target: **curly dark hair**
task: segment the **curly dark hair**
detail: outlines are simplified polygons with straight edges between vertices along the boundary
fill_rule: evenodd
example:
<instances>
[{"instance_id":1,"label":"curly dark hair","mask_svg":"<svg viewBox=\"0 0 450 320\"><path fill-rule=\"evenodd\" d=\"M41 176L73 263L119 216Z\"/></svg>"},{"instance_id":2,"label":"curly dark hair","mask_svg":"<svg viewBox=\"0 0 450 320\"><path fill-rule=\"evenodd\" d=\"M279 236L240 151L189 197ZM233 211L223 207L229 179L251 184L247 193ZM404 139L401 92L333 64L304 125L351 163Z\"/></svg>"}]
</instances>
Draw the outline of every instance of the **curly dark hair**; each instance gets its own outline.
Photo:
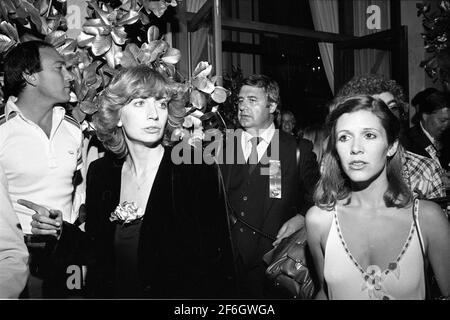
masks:
<instances>
[{"instance_id":1,"label":"curly dark hair","mask_svg":"<svg viewBox=\"0 0 450 320\"><path fill-rule=\"evenodd\" d=\"M358 95L371 95L380 94L384 92L389 92L395 97L398 102L405 104L407 100L403 90L401 86L394 80L388 79L381 75L369 74L368 75L358 76L353 77L353 78L341 87L336 96L340 97Z\"/></svg>"}]
</instances>

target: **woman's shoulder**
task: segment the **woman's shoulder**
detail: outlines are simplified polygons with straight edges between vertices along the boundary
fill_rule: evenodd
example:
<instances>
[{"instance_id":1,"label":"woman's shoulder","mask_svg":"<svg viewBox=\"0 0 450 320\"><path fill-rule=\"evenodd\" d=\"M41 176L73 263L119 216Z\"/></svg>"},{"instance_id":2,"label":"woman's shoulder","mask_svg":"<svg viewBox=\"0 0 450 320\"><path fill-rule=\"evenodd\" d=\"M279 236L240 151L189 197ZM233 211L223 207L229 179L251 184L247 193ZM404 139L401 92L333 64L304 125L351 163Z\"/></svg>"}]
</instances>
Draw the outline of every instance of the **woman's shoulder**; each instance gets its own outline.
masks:
<instances>
[{"instance_id":1,"label":"woman's shoulder","mask_svg":"<svg viewBox=\"0 0 450 320\"><path fill-rule=\"evenodd\" d=\"M306 215L306 224L313 228L324 229L322 228L328 229L333 217L333 210L329 210L316 206L312 206L308 211Z\"/></svg>"},{"instance_id":2,"label":"woman's shoulder","mask_svg":"<svg viewBox=\"0 0 450 320\"><path fill-rule=\"evenodd\" d=\"M446 218L445 214L443 210L439 205L432 201L424 200L419 200L418 213L418 217L419 215L420 222L424 222L426 224L433 224L437 222L435 221L442 221L443 218Z\"/></svg>"}]
</instances>

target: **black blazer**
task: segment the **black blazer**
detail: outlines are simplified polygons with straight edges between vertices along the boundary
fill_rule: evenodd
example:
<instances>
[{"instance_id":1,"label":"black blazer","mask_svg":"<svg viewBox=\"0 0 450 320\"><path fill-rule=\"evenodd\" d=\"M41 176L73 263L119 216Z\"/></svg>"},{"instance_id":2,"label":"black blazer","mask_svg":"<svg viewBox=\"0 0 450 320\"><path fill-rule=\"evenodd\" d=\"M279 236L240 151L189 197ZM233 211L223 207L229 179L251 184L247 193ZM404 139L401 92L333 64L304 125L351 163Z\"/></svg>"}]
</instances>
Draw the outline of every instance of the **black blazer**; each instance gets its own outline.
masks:
<instances>
[{"instance_id":1,"label":"black blazer","mask_svg":"<svg viewBox=\"0 0 450 320\"><path fill-rule=\"evenodd\" d=\"M140 283L142 288L142 298L235 298L235 277L231 244L224 198L220 188L214 166L198 165L174 165L171 160L171 149L167 148L157 173L143 218L140 234L138 252L138 266ZM87 177L87 188L86 207L87 211L86 234L75 227L65 223L62 235L55 251L55 257L61 257L75 251L84 253L78 255L88 266L86 290L89 297L100 298L114 298L114 240L115 224L109 221L110 214L119 204L122 162L108 155L91 163Z\"/></svg>"},{"instance_id":2,"label":"black blazer","mask_svg":"<svg viewBox=\"0 0 450 320\"><path fill-rule=\"evenodd\" d=\"M252 190L263 203L263 211L260 213L261 221L256 222L258 227L264 232L274 237L276 236L283 223L293 216L295 212L304 214L313 204L313 194L315 186L320 176L316 157L312 150L312 144L309 140L301 139L298 143L294 137L279 130L279 159L281 163L281 173L282 199L274 199L269 197L269 189L268 180L266 185L260 184L256 185L256 189ZM262 255L273 248L272 241L261 236L257 240L256 252L254 252L255 263L262 263ZM228 190L229 189L234 170L238 170L237 165L225 163L221 167ZM236 249L239 253L254 251L254 247L248 250L244 247L255 240L245 241L245 238L238 241ZM236 138L234 145L236 148L241 149L240 136ZM297 144L300 151L300 158L297 167L297 161L296 156ZM239 221L233 228L246 228ZM237 232L232 232L239 237L246 236ZM236 154L243 150L235 150ZM246 221L248 222L253 225L253 221ZM255 170L259 170L260 164ZM254 239L256 237L249 235Z\"/></svg>"}]
</instances>

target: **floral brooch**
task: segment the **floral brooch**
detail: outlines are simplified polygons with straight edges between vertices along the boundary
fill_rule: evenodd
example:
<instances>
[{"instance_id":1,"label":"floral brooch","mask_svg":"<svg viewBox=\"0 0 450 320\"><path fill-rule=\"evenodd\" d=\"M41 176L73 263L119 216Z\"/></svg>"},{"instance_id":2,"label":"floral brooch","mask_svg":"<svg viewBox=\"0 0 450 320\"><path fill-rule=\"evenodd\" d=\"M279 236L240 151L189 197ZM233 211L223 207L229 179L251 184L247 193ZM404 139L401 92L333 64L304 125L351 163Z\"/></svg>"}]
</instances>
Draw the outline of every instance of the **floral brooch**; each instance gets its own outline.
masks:
<instances>
[{"instance_id":1,"label":"floral brooch","mask_svg":"<svg viewBox=\"0 0 450 320\"><path fill-rule=\"evenodd\" d=\"M111 222L117 221L123 224L127 224L140 219L143 217L144 213L143 209L137 206L136 202L132 202L124 201L123 203L118 205L115 210L111 214L110 218L109 218Z\"/></svg>"}]
</instances>

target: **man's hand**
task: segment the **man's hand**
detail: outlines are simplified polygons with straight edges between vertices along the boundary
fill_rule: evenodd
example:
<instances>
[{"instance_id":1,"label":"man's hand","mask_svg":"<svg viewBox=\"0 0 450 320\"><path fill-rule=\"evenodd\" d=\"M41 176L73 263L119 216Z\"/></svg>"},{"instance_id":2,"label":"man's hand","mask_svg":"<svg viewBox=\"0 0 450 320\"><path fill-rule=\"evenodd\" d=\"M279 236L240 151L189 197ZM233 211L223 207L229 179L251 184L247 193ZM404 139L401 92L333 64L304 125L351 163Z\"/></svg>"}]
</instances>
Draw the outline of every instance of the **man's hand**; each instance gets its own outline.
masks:
<instances>
[{"instance_id":1,"label":"man's hand","mask_svg":"<svg viewBox=\"0 0 450 320\"><path fill-rule=\"evenodd\" d=\"M31 228L32 234L41 235L49 235L57 237L60 235L63 221L62 217L62 213L60 210L48 209L45 207L24 199L20 199L16 202L36 212L32 217Z\"/></svg>"},{"instance_id":2,"label":"man's hand","mask_svg":"<svg viewBox=\"0 0 450 320\"><path fill-rule=\"evenodd\" d=\"M283 239L290 236L290 235L294 233L300 229L305 225L305 219L302 215L298 214L297 214L286 222L283 225L280 229L277 235L277 240L273 242L273 246L277 246L281 241Z\"/></svg>"}]
</instances>

